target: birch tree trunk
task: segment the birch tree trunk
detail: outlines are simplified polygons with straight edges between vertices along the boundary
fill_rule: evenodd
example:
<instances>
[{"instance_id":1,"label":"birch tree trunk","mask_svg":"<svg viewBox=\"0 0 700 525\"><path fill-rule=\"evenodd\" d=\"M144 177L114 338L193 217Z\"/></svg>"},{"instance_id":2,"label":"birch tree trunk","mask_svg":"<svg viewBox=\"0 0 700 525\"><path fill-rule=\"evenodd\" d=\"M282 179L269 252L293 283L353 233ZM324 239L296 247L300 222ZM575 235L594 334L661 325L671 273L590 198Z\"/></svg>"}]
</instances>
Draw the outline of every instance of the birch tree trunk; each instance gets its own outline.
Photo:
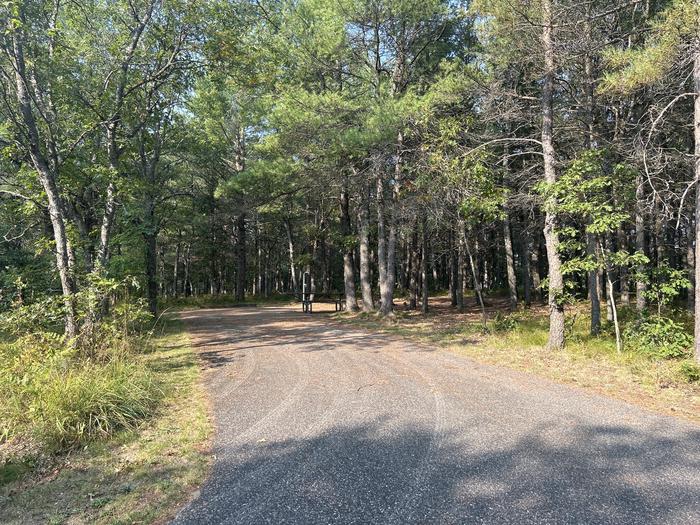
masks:
<instances>
[{"instance_id":1,"label":"birch tree trunk","mask_svg":"<svg viewBox=\"0 0 700 525\"><path fill-rule=\"evenodd\" d=\"M463 240L464 238L464 244L474 282L474 289L477 302L482 314L482 323L485 328L487 325L487 317L482 291L481 280L479 277L478 271L469 245L469 241L465 230L462 230Z\"/></svg>"},{"instance_id":2,"label":"birch tree trunk","mask_svg":"<svg viewBox=\"0 0 700 525\"><path fill-rule=\"evenodd\" d=\"M607 302L611 313L611 317L610 321L613 323L615 332L616 348L617 352L621 354L622 346L621 332L618 317L617 308L614 295L614 285L611 277L613 270L604 246L598 240L600 254L604 264L606 273Z\"/></svg>"},{"instance_id":3,"label":"birch tree trunk","mask_svg":"<svg viewBox=\"0 0 700 525\"><path fill-rule=\"evenodd\" d=\"M137 49L146 28L151 21L157 0L150 0L141 16L133 9L132 14L135 24L131 33L131 38L125 52L124 58L120 65L114 93L114 111L105 124L106 134L106 142L109 166L113 179L109 182L105 195L105 204L100 232L100 240L97 255L97 265L96 270L100 272L105 271L109 257L109 246L116 210L116 200L117 188L114 178L118 176L122 151L118 143L118 130L121 124L124 104L127 93L128 73Z\"/></svg>"}]
</instances>

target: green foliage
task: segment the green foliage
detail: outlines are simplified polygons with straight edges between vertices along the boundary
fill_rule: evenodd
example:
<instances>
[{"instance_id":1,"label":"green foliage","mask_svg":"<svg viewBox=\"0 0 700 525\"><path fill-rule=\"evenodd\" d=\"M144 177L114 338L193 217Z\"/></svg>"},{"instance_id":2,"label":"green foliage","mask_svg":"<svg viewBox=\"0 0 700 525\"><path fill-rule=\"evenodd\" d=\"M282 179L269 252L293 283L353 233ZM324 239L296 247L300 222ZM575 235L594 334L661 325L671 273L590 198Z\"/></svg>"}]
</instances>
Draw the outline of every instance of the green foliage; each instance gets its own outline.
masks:
<instances>
[{"instance_id":1,"label":"green foliage","mask_svg":"<svg viewBox=\"0 0 700 525\"><path fill-rule=\"evenodd\" d=\"M507 315L502 314L501 312L497 312L492 321L491 326L493 332L498 333L505 333L514 331L518 326L519 322L517 317L513 314Z\"/></svg>"},{"instance_id":2,"label":"green foliage","mask_svg":"<svg viewBox=\"0 0 700 525\"><path fill-rule=\"evenodd\" d=\"M679 373L690 383L696 382L700 382L700 367L698 364L688 360L681 363L679 367Z\"/></svg>"},{"instance_id":3,"label":"green foliage","mask_svg":"<svg viewBox=\"0 0 700 525\"><path fill-rule=\"evenodd\" d=\"M8 348L0 349L0 368L3 378L0 383L7 397L0 414L2 425L0 432L5 438L30 437L36 442L49 449L70 447L92 439L108 436L120 429L134 427L154 409L161 393L152 375L142 363L126 358L116 358L102 364L89 361L72 362L69 367L61 352L49 353L34 342L24 338Z\"/></svg>"},{"instance_id":4,"label":"green foliage","mask_svg":"<svg viewBox=\"0 0 700 525\"><path fill-rule=\"evenodd\" d=\"M640 319L626 327L623 334L626 350L642 353L657 359L684 358L689 356L693 341L692 337L683 325L669 318L656 315Z\"/></svg>"},{"instance_id":5,"label":"green foliage","mask_svg":"<svg viewBox=\"0 0 700 525\"><path fill-rule=\"evenodd\" d=\"M79 354L98 357L119 348L130 348L139 337L132 337L147 332L153 319L147 309L145 299L132 297L133 290L138 288L138 281L132 278L117 281L93 275L90 279L90 284L74 296L79 314L78 319L82 329L76 341L70 343ZM23 337L38 334L49 334L57 336L61 333L65 304L59 296L50 296L35 302L26 304L17 304L12 308L0 314L0 331L15 337ZM102 310L107 301L117 301L107 317L96 317L98 311Z\"/></svg>"},{"instance_id":6,"label":"green foliage","mask_svg":"<svg viewBox=\"0 0 700 525\"><path fill-rule=\"evenodd\" d=\"M59 298L51 297L34 303L17 305L0 316L0 329L10 340L0 344L0 386L6 401L0 405L0 439L29 439L47 449L52 450L74 446L89 440L110 435L120 429L133 427L154 410L161 395L160 388L143 360L142 354L150 348L148 328L152 319L141 300L131 298L129 288L134 283L131 279L121 282L95 277L90 285L76 296L82 328L77 340L69 341L62 336L61 326L64 304ZM109 316L95 317L94 311L107 297L120 299L112 307Z\"/></svg>"},{"instance_id":7,"label":"green foliage","mask_svg":"<svg viewBox=\"0 0 700 525\"><path fill-rule=\"evenodd\" d=\"M691 284L687 276L687 272L673 268L664 262L651 270L650 278L648 275L639 276L640 279L644 279L647 284L646 297L656 302L657 306L657 310L659 315L663 307L670 305L680 294L684 290L688 288Z\"/></svg>"},{"instance_id":8,"label":"green foliage","mask_svg":"<svg viewBox=\"0 0 700 525\"><path fill-rule=\"evenodd\" d=\"M573 292L574 287L572 282L566 281L564 283L564 289L556 292L555 293L552 299L553 304L562 307L575 303L575 296ZM541 280L539 288L545 294L549 294L549 276ZM565 271L564 275L566 275Z\"/></svg>"},{"instance_id":9,"label":"green foliage","mask_svg":"<svg viewBox=\"0 0 700 525\"><path fill-rule=\"evenodd\" d=\"M604 55L609 70L599 88L603 93L626 93L638 88L659 82L673 70L678 56L683 54L684 49L692 49L692 46L687 46L687 42L697 37L698 5L694 0L672 0L667 7L650 26L644 46L623 49L611 48Z\"/></svg>"},{"instance_id":10,"label":"green foliage","mask_svg":"<svg viewBox=\"0 0 700 525\"><path fill-rule=\"evenodd\" d=\"M539 190L545 197L552 196L556 199L556 211L585 221L587 232L596 235L602 235L614 231L630 218L626 204L631 195L630 186L634 181L625 165L608 166L609 162L606 150L585 150L575 159L554 185L539 184Z\"/></svg>"},{"instance_id":11,"label":"green foliage","mask_svg":"<svg viewBox=\"0 0 700 525\"><path fill-rule=\"evenodd\" d=\"M130 353L113 351L109 356L103 355L101 360L75 358L75 349L64 346L60 337L49 333L39 333L21 337L11 343L0 344L0 384L6 400L0 406L0 435L5 439L29 437L35 442L49 449L70 447L91 439L108 436L119 429L134 427L155 408L161 392L153 376L141 359Z\"/></svg>"},{"instance_id":12,"label":"green foliage","mask_svg":"<svg viewBox=\"0 0 700 525\"><path fill-rule=\"evenodd\" d=\"M53 296L27 304L15 304L0 315L0 331L17 337L28 335L39 332L44 333L52 331L59 333L62 327L64 306L61 297Z\"/></svg>"}]
</instances>

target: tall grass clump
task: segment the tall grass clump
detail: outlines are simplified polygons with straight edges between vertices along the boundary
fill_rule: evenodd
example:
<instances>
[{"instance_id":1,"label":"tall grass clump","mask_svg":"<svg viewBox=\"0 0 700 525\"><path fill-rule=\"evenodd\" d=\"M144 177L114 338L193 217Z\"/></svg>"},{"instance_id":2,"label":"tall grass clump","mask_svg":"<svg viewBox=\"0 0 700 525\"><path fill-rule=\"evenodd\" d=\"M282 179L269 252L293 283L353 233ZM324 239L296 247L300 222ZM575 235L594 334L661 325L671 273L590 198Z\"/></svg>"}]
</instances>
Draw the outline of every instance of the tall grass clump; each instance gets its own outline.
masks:
<instances>
[{"instance_id":1,"label":"tall grass clump","mask_svg":"<svg viewBox=\"0 0 700 525\"><path fill-rule=\"evenodd\" d=\"M0 390L4 398L0 405L0 445L20 442L31 443L35 448L52 452L83 444L91 440L108 436L119 430L133 428L156 409L162 393L155 375L149 368L142 354L149 349L149 334L145 329L148 316L140 303L121 297L120 301L111 306L111 314L94 319L84 315L80 337L68 342L56 325L56 309L62 305L50 299L30 305L18 305L0 318L4 341L0 342ZM89 300L91 304L99 304L93 291Z\"/></svg>"}]
</instances>

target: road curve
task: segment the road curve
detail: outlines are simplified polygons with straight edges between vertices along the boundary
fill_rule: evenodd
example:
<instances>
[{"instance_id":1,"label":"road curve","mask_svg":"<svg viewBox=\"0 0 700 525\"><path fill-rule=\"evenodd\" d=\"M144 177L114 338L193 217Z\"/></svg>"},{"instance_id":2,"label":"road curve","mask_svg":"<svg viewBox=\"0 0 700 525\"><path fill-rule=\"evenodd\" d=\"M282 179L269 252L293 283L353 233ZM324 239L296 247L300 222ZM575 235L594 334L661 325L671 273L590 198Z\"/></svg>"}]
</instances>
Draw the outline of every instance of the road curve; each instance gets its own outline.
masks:
<instances>
[{"instance_id":1,"label":"road curve","mask_svg":"<svg viewBox=\"0 0 700 525\"><path fill-rule=\"evenodd\" d=\"M223 523L373 524L436 523L700 524L700 427L530 375L482 364L441 350L332 323L322 314L304 315L295 308L271 307L188 311L181 314L206 367L205 379L213 404L215 427L213 468L201 491L173 520L178 524Z\"/></svg>"}]
</instances>

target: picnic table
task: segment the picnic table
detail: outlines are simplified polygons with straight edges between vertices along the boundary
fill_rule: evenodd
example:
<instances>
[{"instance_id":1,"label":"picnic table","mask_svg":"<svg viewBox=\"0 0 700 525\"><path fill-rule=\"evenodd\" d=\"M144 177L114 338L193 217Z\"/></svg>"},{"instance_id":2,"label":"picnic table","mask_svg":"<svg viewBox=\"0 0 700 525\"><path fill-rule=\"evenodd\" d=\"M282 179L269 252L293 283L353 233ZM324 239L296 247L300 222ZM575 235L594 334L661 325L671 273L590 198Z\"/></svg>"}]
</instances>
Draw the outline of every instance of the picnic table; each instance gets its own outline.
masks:
<instances>
[{"instance_id":1,"label":"picnic table","mask_svg":"<svg viewBox=\"0 0 700 525\"><path fill-rule=\"evenodd\" d=\"M346 307L346 303L344 294L340 293L319 294L313 293L302 293L300 297L300 301L302 304L302 309L303 313L313 313L313 303L333 303L335 307L336 312L344 311Z\"/></svg>"}]
</instances>

